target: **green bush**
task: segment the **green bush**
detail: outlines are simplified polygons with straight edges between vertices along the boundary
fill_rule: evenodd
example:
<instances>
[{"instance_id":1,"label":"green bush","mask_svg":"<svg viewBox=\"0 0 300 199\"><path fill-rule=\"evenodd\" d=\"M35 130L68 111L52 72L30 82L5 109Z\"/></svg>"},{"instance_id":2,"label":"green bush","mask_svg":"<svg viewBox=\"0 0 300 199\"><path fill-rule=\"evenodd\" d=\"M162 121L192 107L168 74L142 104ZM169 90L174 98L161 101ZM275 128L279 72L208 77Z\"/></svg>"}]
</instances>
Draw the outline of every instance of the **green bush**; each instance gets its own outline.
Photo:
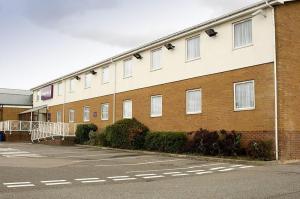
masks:
<instances>
[{"instance_id":1,"label":"green bush","mask_svg":"<svg viewBox=\"0 0 300 199\"><path fill-rule=\"evenodd\" d=\"M104 132L106 136L106 144L109 146L117 148L134 149L140 149L144 147L145 137L148 131L149 131L148 127L147 127L134 118L132 119L125 119L118 121L114 124L107 126Z\"/></svg>"},{"instance_id":2,"label":"green bush","mask_svg":"<svg viewBox=\"0 0 300 199\"><path fill-rule=\"evenodd\" d=\"M92 130L89 134L89 144L92 145L106 146L108 145L106 141L106 134L102 131L98 132L94 132Z\"/></svg>"},{"instance_id":3,"label":"green bush","mask_svg":"<svg viewBox=\"0 0 300 199\"><path fill-rule=\"evenodd\" d=\"M186 137L185 133L179 132L151 132L147 134L145 142L145 147L147 150L151 150L164 152L177 153L183 152L187 141L187 137Z\"/></svg>"},{"instance_id":4,"label":"green bush","mask_svg":"<svg viewBox=\"0 0 300 199\"><path fill-rule=\"evenodd\" d=\"M78 126L77 124L76 133L75 131L76 139L76 143L83 144L87 143L89 140L89 133L95 131L93 132L97 131L97 126L94 124L79 124Z\"/></svg>"},{"instance_id":5,"label":"green bush","mask_svg":"<svg viewBox=\"0 0 300 199\"><path fill-rule=\"evenodd\" d=\"M273 158L273 141L270 140L266 141L258 140L253 140L248 144L247 151L247 155L252 158L255 159L263 160L267 161L268 160L272 160Z\"/></svg>"}]
</instances>

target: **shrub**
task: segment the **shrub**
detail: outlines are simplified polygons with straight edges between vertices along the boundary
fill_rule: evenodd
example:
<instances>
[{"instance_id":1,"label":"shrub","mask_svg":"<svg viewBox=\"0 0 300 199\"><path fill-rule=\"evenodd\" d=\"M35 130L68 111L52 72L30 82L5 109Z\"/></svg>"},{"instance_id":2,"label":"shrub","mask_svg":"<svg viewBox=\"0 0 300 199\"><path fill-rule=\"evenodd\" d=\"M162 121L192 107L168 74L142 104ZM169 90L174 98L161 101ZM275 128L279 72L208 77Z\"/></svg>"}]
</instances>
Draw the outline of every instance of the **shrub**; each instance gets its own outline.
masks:
<instances>
[{"instance_id":1,"label":"shrub","mask_svg":"<svg viewBox=\"0 0 300 199\"><path fill-rule=\"evenodd\" d=\"M184 148L186 144L187 140L185 133L179 132L152 132L147 134L145 142L145 148L149 150L152 150L164 152L179 153L184 151Z\"/></svg>"},{"instance_id":2,"label":"shrub","mask_svg":"<svg viewBox=\"0 0 300 199\"><path fill-rule=\"evenodd\" d=\"M78 126L77 124L76 133L75 131L76 138L76 142L81 144L85 144L88 140L89 142L89 133L92 131L97 131L97 126L94 124L79 124Z\"/></svg>"},{"instance_id":3,"label":"shrub","mask_svg":"<svg viewBox=\"0 0 300 199\"><path fill-rule=\"evenodd\" d=\"M258 140L253 140L248 144L247 151L247 155L252 158L254 159L265 160L272 160L273 158L273 152L272 154L273 148L273 141L270 140L266 141Z\"/></svg>"},{"instance_id":4,"label":"shrub","mask_svg":"<svg viewBox=\"0 0 300 199\"><path fill-rule=\"evenodd\" d=\"M91 145L95 145L106 146L108 145L106 141L106 135L103 131L97 132L93 132L92 130L89 134L89 144Z\"/></svg>"},{"instance_id":5,"label":"shrub","mask_svg":"<svg viewBox=\"0 0 300 199\"><path fill-rule=\"evenodd\" d=\"M134 118L132 119L125 119L118 121L114 124L107 126L104 132L106 136L106 140L108 145L113 147L120 148L135 149L139 149L143 148L145 140L146 133L150 130L146 126Z\"/></svg>"},{"instance_id":6,"label":"shrub","mask_svg":"<svg viewBox=\"0 0 300 199\"><path fill-rule=\"evenodd\" d=\"M235 133L235 131L233 131L229 133L224 130L221 130L219 133L220 139L219 143L221 155L230 156L237 156L239 153L240 155L242 150L241 147L241 134Z\"/></svg>"}]
</instances>

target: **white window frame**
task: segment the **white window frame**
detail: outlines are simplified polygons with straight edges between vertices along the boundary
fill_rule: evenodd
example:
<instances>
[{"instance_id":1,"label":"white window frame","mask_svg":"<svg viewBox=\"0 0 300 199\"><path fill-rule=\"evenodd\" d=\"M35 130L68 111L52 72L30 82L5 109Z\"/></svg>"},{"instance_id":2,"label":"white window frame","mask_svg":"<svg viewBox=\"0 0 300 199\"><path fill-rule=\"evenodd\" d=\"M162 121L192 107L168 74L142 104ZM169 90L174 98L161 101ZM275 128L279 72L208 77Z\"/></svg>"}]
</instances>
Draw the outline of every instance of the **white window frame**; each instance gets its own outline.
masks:
<instances>
[{"instance_id":1,"label":"white window frame","mask_svg":"<svg viewBox=\"0 0 300 199\"><path fill-rule=\"evenodd\" d=\"M102 68L102 84L106 84L110 82L110 67L108 66L106 66ZM106 71L108 76L106 80L104 77L106 76L104 76L105 72L106 69L108 71Z\"/></svg>"},{"instance_id":2,"label":"white window frame","mask_svg":"<svg viewBox=\"0 0 300 199\"><path fill-rule=\"evenodd\" d=\"M186 114L190 115L201 114L202 112L202 89L194 89L190 90L187 90L186 93ZM190 111L188 110L189 104L189 96L188 94L192 92L198 92L196 91L200 92L200 110L198 111Z\"/></svg>"},{"instance_id":3,"label":"white window frame","mask_svg":"<svg viewBox=\"0 0 300 199\"><path fill-rule=\"evenodd\" d=\"M103 121L109 120L109 103L103 103L105 104L101 104L101 120L105 120ZM107 118L103 117L104 115L103 116L104 110L103 112L104 108L103 110L104 106L107 106Z\"/></svg>"},{"instance_id":4,"label":"white window frame","mask_svg":"<svg viewBox=\"0 0 300 199\"><path fill-rule=\"evenodd\" d=\"M57 85L57 95L59 96L63 96L63 89L64 91L63 86L63 82L59 82Z\"/></svg>"},{"instance_id":5,"label":"white window frame","mask_svg":"<svg viewBox=\"0 0 300 199\"><path fill-rule=\"evenodd\" d=\"M126 119L132 119L133 117L133 105L132 100L124 100L123 103L123 118ZM131 104L131 108L130 112L131 110L131 115L130 116L126 116L127 114L125 112L125 103L127 103L130 102Z\"/></svg>"},{"instance_id":6,"label":"white window frame","mask_svg":"<svg viewBox=\"0 0 300 199\"><path fill-rule=\"evenodd\" d=\"M36 92L36 100L37 102L40 101L41 97L41 91L40 90Z\"/></svg>"},{"instance_id":7,"label":"white window frame","mask_svg":"<svg viewBox=\"0 0 300 199\"><path fill-rule=\"evenodd\" d=\"M76 80L77 79L73 78L71 80L70 78L69 85L69 91L70 93L74 93L75 91L75 89L73 87L74 86L75 87ZM72 82L74 82L74 85L73 86L72 86Z\"/></svg>"},{"instance_id":8,"label":"white window frame","mask_svg":"<svg viewBox=\"0 0 300 199\"><path fill-rule=\"evenodd\" d=\"M161 60L162 62L162 47L158 48L151 50L150 55L150 71L154 71L162 69ZM154 68L153 63L153 53L158 52L156 51L160 51L160 62L158 67L156 68Z\"/></svg>"},{"instance_id":9,"label":"white window frame","mask_svg":"<svg viewBox=\"0 0 300 199\"><path fill-rule=\"evenodd\" d=\"M162 117L163 113L163 96L161 95L154 95L156 96L151 96L150 107L150 116L153 117ZM161 112L158 114L154 114L153 112L153 108L152 110L153 106L153 98L156 98L159 97L161 98Z\"/></svg>"},{"instance_id":10,"label":"white window frame","mask_svg":"<svg viewBox=\"0 0 300 199\"><path fill-rule=\"evenodd\" d=\"M69 123L74 123L75 122L75 110L74 109L71 109L69 110ZM73 118L71 117L71 114L73 114ZM72 118L72 119L71 119Z\"/></svg>"},{"instance_id":11,"label":"white window frame","mask_svg":"<svg viewBox=\"0 0 300 199\"><path fill-rule=\"evenodd\" d=\"M89 122L90 121L90 107L88 106L84 106L83 109L83 121L85 122ZM89 119L85 118L85 115L86 111L85 113L86 109L88 109L89 111L88 118Z\"/></svg>"},{"instance_id":12,"label":"white window frame","mask_svg":"<svg viewBox=\"0 0 300 199\"><path fill-rule=\"evenodd\" d=\"M247 81L237 82L233 84L234 94L234 111L240 111L255 110L256 106L255 88L255 81L253 80L249 80ZM246 83L253 83L253 107L249 107L241 108L236 107L236 85L244 84Z\"/></svg>"},{"instance_id":13,"label":"white window frame","mask_svg":"<svg viewBox=\"0 0 300 199\"><path fill-rule=\"evenodd\" d=\"M58 123L62 123L62 111L57 111L56 114L56 122ZM60 117L60 121L58 120ZM59 117L59 115L60 115L60 116Z\"/></svg>"},{"instance_id":14,"label":"white window frame","mask_svg":"<svg viewBox=\"0 0 300 199\"><path fill-rule=\"evenodd\" d=\"M186 38L185 43L185 58L186 62L188 62L200 59L201 57L201 41L200 34L196 35L192 36L193 37ZM191 59L188 59L188 41L196 38L199 38L199 56Z\"/></svg>"},{"instance_id":15,"label":"white window frame","mask_svg":"<svg viewBox=\"0 0 300 199\"><path fill-rule=\"evenodd\" d=\"M91 88L92 80L92 74L90 73L86 73L84 77L84 88L86 89ZM88 86L87 80L87 76L91 77L90 78L90 81Z\"/></svg>"},{"instance_id":16,"label":"white window frame","mask_svg":"<svg viewBox=\"0 0 300 199\"><path fill-rule=\"evenodd\" d=\"M242 48L248 47L253 45L253 22L252 18L248 18L241 20L233 23L232 26L232 44L233 50L234 50ZM251 21L252 25L251 29L252 33L252 39L251 43L244 45L243 46L235 47L235 25L237 25L248 21Z\"/></svg>"},{"instance_id":17,"label":"white window frame","mask_svg":"<svg viewBox=\"0 0 300 199\"><path fill-rule=\"evenodd\" d=\"M133 72L133 59L132 58L128 58L128 59L123 60L123 79L130 78L134 75L132 74ZM126 75L125 72L125 63L127 62L130 61L131 63L131 71L130 75Z\"/></svg>"}]
</instances>

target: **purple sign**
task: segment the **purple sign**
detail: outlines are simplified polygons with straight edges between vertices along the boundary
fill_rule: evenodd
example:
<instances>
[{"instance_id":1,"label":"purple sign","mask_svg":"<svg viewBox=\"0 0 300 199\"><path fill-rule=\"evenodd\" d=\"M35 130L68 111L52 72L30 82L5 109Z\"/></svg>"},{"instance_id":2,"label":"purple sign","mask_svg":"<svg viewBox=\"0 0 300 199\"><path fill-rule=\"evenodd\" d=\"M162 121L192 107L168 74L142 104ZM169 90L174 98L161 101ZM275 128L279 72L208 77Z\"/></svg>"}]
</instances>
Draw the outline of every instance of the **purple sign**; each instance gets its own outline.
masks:
<instances>
[{"instance_id":1,"label":"purple sign","mask_svg":"<svg viewBox=\"0 0 300 199\"><path fill-rule=\"evenodd\" d=\"M41 99L44 100L48 100L53 98L53 85L50 85L41 89Z\"/></svg>"}]
</instances>

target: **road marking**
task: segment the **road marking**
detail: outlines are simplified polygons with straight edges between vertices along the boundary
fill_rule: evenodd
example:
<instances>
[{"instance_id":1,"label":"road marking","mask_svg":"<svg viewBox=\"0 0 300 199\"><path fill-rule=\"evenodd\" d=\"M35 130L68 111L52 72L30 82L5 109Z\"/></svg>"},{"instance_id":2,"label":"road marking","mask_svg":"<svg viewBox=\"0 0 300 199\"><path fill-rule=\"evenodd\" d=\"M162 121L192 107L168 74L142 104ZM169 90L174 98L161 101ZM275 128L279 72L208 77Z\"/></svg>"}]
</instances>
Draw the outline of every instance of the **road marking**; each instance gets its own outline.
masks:
<instances>
[{"instance_id":1,"label":"road marking","mask_svg":"<svg viewBox=\"0 0 300 199\"><path fill-rule=\"evenodd\" d=\"M108 167L117 166L131 166L142 165L153 164L157 163L170 162L177 161L181 161L184 159L174 159L172 160L157 161L149 162L138 163L126 164L121 164L105 165L94 165L97 167L105 167L110 166ZM148 172L146 171L138 171L141 172ZM147 170L150 171L156 171L154 170ZM129 173L133 173L131 172L126 172Z\"/></svg>"},{"instance_id":2,"label":"road marking","mask_svg":"<svg viewBox=\"0 0 300 199\"><path fill-rule=\"evenodd\" d=\"M229 167L234 167L232 168L236 167L240 167L245 165L239 165L241 164L237 165L233 165Z\"/></svg>"},{"instance_id":3,"label":"road marking","mask_svg":"<svg viewBox=\"0 0 300 199\"><path fill-rule=\"evenodd\" d=\"M223 172L234 170L236 168L229 168L220 170L218 171Z\"/></svg>"},{"instance_id":4,"label":"road marking","mask_svg":"<svg viewBox=\"0 0 300 199\"><path fill-rule=\"evenodd\" d=\"M55 183L46 183L45 185L49 186L58 185L62 185L71 184L71 182L59 182Z\"/></svg>"},{"instance_id":5,"label":"road marking","mask_svg":"<svg viewBox=\"0 0 300 199\"><path fill-rule=\"evenodd\" d=\"M183 174L175 174L171 175L174 177L179 176L188 176L190 174L181 173Z\"/></svg>"},{"instance_id":6,"label":"road marking","mask_svg":"<svg viewBox=\"0 0 300 199\"><path fill-rule=\"evenodd\" d=\"M137 178L121 178L119 179L113 179L113 181L122 181L131 180L135 180Z\"/></svg>"},{"instance_id":7,"label":"road marking","mask_svg":"<svg viewBox=\"0 0 300 199\"><path fill-rule=\"evenodd\" d=\"M238 167L242 169L247 168L251 168L255 166L244 166L242 167Z\"/></svg>"},{"instance_id":8,"label":"road marking","mask_svg":"<svg viewBox=\"0 0 300 199\"><path fill-rule=\"evenodd\" d=\"M129 171L125 173L143 173L147 172L162 171L166 171L179 170L183 170L196 168L210 166L224 165L226 163L216 163L212 164L206 164L194 166L181 168L164 169L154 170L145 170ZM181 160L185 160L183 159L178 159Z\"/></svg>"},{"instance_id":9,"label":"road marking","mask_svg":"<svg viewBox=\"0 0 300 199\"><path fill-rule=\"evenodd\" d=\"M214 168L208 169L212 171L216 170L225 169L227 167L216 167Z\"/></svg>"},{"instance_id":10,"label":"road marking","mask_svg":"<svg viewBox=\"0 0 300 199\"><path fill-rule=\"evenodd\" d=\"M158 175L156 174L139 174L134 176L138 177L151 176Z\"/></svg>"},{"instance_id":11,"label":"road marking","mask_svg":"<svg viewBox=\"0 0 300 199\"><path fill-rule=\"evenodd\" d=\"M207 174L214 173L211 171L204 171L206 172L202 172L196 173L198 175Z\"/></svg>"},{"instance_id":12,"label":"road marking","mask_svg":"<svg viewBox=\"0 0 300 199\"><path fill-rule=\"evenodd\" d=\"M27 154L30 152L22 151L13 151L9 152L0 152L0 155L7 155L20 154Z\"/></svg>"},{"instance_id":13,"label":"road marking","mask_svg":"<svg viewBox=\"0 0 300 199\"><path fill-rule=\"evenodd\" d=\"M43 156L36 154L17 154L13 155L3 155L3 156L8 158L15 157L36 157L34 158L39 157L45 157L47 156Z\"/></svg>"},{"instance_id":14,"label":"road marking","mask_svg":"<svg viewBox=\"0 0 300 199\"><path fill-rule=\"evenodd\" d=\"M175 174L179 174L183 172L166 172L168 173L164 173L162 174L168 175Z\"/></svg>"},{"instance_id":15,"label":"road marking","mask_svg":"<svg viewBox=\"0 0 300 199\"><path fill-rule=\"evenodd\" d=\"M25 184L21 185L8 185L7 188L12 188L25 187L32 187L36 185L33 184Z\"/></svg>"},{"instance_id":16,"label":"road marking","mask_svg":"<svg viewBox=\"0 0 300 199\"><path fill-rule=\"evenodd\" d=\"M193 173L202 172L206 170L190 170L192 171L187 171L185 172Z\"/></svg>"},{"instance_id":17,"label":"road marking","mask_svg":"<svg viewBox=\"0 0 300 199\"><path fill-rule=\"evenodd\" d=\"M104 182L107 180L89 180L87 181L81 181L81 183L95 183L100 182Z\"/></svg>"},{"instance_id":18,"label":"road marking","mask_svg":"<svg viewBox=\"0 0 300 199\"><path fill-rule=\"evenodd\" d=\"M146 176L142 178L146 179L150 179L157 178L162 178L166 176L158 175L156 176Z\"/></svg>"},{"instance_id":19,"label":"road marking","mask_svg":"<svg viewBox=\"0 0 300 199\"><path fill-rule=\"evenodd\" d=\"M128 178L130 176L112 176L110 177L106 177L110 179L123 178Z\"/></svg>"},{"instance_id":20,"label":"road marking","mask_svg":"<svg viewBox=\"0 0 300 199\"><path fill-rule=\"evenodd\" d=\"M59 182L66 182L68 180L49 180L47 181L39 181L42 183L46 183Z\"/></svg>"},{"instance_id":21,"label":"road marking","mask_svg":"<svg viewBox=\"0 0 300 199\"><path fill-rule=\"evenodd\" d=\"M0 151L18 151L18 149L8 148L0 148Z\"/></svg>"},{"instance_id":22,"label":"road marking","mask_svg":"<svg viewBox=\"0 0 300 199\"><path fill-rule=\"evenodd\" d=\"M31 184L31 182L12 182L10 183L3 183L3 185L12 185L25 184Z\"/></svg>"},{"instance_id":23,"label":"road marking","mask_svg":"<svg viewBox=\"0 0 300 199\"><path fill-rule=\"evenodd\" d=\"M150 157L146 155L142 156L127 157L113 158L98 159L94 160L79 160L71 161L75 163L85 162L89 162L102 161L111 161L125 159L136 159L142 157Z\"/></svg>"},{"instance_id":24,"label":"road marking","mask_svg":"<svg viewBox=\"0 0 300 199\"><path fill-rule=\"evenodd\" d=\"M79 181L92 180L99 180L99 178L80 178L78 179L74 179L75 181Z\"/></svg>"}]
</instances>

